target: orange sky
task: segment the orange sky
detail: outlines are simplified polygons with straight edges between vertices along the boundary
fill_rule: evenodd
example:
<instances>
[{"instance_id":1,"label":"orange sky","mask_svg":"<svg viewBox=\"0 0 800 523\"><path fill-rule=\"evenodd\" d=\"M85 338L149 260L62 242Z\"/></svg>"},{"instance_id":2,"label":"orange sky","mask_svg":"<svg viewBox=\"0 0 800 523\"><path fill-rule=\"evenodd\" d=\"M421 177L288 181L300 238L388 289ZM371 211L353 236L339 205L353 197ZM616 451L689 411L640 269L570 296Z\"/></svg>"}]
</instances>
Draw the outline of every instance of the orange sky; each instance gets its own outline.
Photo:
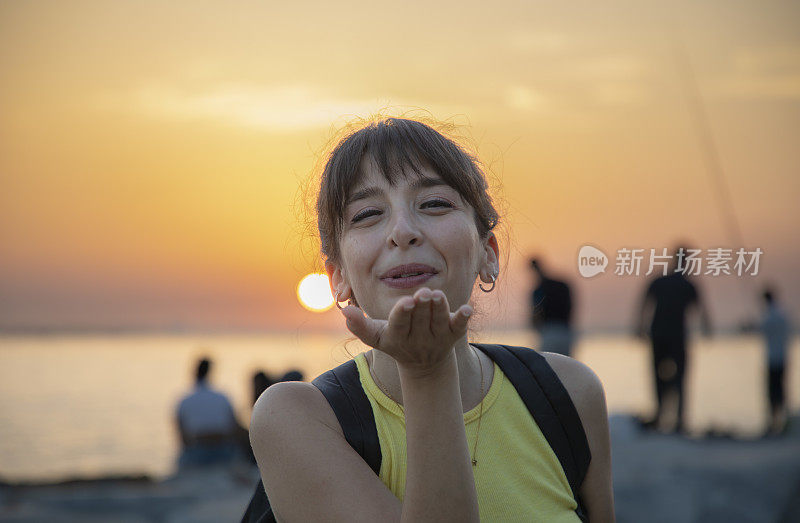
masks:
<instances>
[{"instance_id":1,"label":"orange sky","mask_svg":"<svg viewBox=\"0 0 800 523\"><path fill-rule=\"evenodd\" d=\"M765 281L778 284L791 309L800 312L800 279L797 275L800 180L800 59L799 6L789 2L675 2L656 7L630 1L550 3L421 2L389 7L373 2L274 6L266 2L27 2L0 3L0 327L313 328L340 324L335 312L316 315L301 308L293 295L298 279L319 265L299 213L298 189L313 169L335 126L383 108L392 115L417 107L460 123L491 170L505 214L509 260L499 293L485 305L490 321L519 326L525 319L526 255L540 252L554 270L576 283L581 326L627 326L645 279L607 274L588 281L577 276L575 259L578 247L589 242L612 254L621 247L665 248L685 237L697 247L762 247L761 274L745 282L733 277L706 278L702 283L719 324L729 324L756 310L752 295ZM735 244L726 232L691 113L678 43L694 68L745 244Z\"/></svg>"}]
</instances>

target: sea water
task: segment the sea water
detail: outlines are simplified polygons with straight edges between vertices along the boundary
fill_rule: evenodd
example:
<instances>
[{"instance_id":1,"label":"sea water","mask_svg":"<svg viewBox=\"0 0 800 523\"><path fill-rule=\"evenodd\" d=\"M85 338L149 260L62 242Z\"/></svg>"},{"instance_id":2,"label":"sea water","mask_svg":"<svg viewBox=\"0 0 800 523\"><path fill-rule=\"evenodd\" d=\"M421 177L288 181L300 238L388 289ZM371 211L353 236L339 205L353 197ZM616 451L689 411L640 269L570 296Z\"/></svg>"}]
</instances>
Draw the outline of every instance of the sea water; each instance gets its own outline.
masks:
<instances>
[{"instance_id":1,"label":"sea water","mask_svg":"<svg viewBox=\"0 0 800 523\"><path fill-rule=\"evenodd\" d=\"M179 444L174 418L176 403L192 386L196 359L206 356L214 361L210 383L229 396L242 425L247 427L252 405L251 378L258 369L276 377L291 369L300 369L308 380L364 349L356 341L345 345L346 334L288 334L250 335L138 335L0 336L0 481L34 481L127 474L146 474L161 478L174 471ZM731 431L742 437L757 437L768 419L763 346L758 336L723 336L709 339L699 338L692 341L688 359L686 414L689 431L698 434L712 428ZM573 356L589 365L603 381L609 413L652 414L655 405L649 346L643 341L623 336L581 336ZM800 340L793 339L787 373L788 403L793 410L800 408ZM473 341L532 346L536 338L524 331L484 333Z\"/></svg>"}]
</instances>

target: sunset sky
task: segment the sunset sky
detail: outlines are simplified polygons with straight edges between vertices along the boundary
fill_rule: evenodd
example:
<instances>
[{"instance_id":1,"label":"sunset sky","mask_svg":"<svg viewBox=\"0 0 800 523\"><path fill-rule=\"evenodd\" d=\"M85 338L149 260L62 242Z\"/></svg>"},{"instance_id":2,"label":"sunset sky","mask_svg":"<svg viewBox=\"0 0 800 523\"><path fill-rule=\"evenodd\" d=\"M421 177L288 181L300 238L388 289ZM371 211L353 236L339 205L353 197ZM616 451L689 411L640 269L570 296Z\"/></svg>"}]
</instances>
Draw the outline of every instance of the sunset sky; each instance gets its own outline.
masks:
<instances>
[{"instance_id":1,"label":"sunset sky","mask_svg":"<svg viewBox=\"0 0 800 523\"><path fill-rule=\"evenodd\" d=\"M489 169L490 180L503 213L501 248L509 254L497 293L480 303L489 326L522 326L530 280L526 258L537 253L555 273L574 282L580 327L628 327L647 278L606 274L585 280L577 274L577 251L584 244L593 244L611 256L621 247L664 248L683 238L696 248L763 249L758 277L706 276L700 283L718 326L731 325L758 311L756 293L766 282L775 285L795 318L800 318L799 234L800 214L800 4L793 2L714 2L404 2L259 2L33 1L0 3L0 327L269 329L330 328L341 323L336 311L314 314L298 304L294 288L305 274L321 268L303 190L336 130L353 119L381 111L395 116L419 109L455 123ZM744 245L730 235L723 217L717 182L709 172L692 97L693 75L693 71Z\"/></svg>"}]
</instances>

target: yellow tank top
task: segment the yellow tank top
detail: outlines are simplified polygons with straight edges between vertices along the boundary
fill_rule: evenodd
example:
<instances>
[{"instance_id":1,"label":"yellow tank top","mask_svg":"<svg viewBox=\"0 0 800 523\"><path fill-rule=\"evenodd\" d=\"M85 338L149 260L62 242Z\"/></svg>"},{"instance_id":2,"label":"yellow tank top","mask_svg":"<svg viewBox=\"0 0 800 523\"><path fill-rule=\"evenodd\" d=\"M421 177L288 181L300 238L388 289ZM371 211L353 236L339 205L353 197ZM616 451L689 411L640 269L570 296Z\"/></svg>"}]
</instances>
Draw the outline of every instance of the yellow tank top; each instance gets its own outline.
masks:
<instances>
[{"instance_id":1,"label":"yellow tank top","mask_svg":"<svg viewBox=\"0 0 800 523\"><path fill-rule=\"evenodd\" d=\"M483 413L477 451L477 465L474 470L481 522L546 522L550 523L581 522L574 510L577 506L569 484L558 459L514 387L495 362L493 381L484 400ZM355 357L361 384L371 404L375 418L382 456L380 478L399 500L403 500L406 477L406 445L404 416L400 407L379 389L372 379L364 353ZM464 414L466 433L470 453L473 452L480 409L479 405Z\"/></svg>"}]
</instances>

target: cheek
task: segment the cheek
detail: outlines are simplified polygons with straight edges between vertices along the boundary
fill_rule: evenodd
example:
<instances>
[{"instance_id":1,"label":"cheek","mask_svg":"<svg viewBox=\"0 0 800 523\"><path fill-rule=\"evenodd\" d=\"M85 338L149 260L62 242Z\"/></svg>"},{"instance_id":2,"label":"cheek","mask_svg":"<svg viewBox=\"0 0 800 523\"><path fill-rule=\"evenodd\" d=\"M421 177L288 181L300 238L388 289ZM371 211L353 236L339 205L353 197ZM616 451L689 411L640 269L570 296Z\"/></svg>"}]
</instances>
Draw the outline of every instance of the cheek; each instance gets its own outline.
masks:
<instances>
[{"instance_id":1,"label":"cheek","mask_svg":"<svg viewBox=\"0 0 800 523\"><path fill-rule=\"evenodd\" d=\"M361 235L348 235L340 244L341 261L351 287L355 285L369 272L375 257L375 249L373 243Z\"/></svg>"},{"instance_id":2,"label":"cheek","mask_svg":"<svg viewBox=\"0 0 800 523\"><path fill-rule=\"evenodd\" d=\"M469 271L477 270L477 266L482 252L481 245L477 232L472 224L466 223L458 223L446 229L440 237L439 243L444 251L452 254L450 257L451 263L455 263L460 270Z\"/></svg>"},{"instance_id":3,"label":"cheek","mask_svg":"<svg viewBox=\"0 0 800 523\"><path fill-rule=\"evenodd\" d=\"M350 235L340 243L340 247L343 260L345 260L347 265L353 267L364 263L364 259L369 257L371 250L374 250L368 238L364 238L363 235Z\"/></svg>"}]
</instances>

